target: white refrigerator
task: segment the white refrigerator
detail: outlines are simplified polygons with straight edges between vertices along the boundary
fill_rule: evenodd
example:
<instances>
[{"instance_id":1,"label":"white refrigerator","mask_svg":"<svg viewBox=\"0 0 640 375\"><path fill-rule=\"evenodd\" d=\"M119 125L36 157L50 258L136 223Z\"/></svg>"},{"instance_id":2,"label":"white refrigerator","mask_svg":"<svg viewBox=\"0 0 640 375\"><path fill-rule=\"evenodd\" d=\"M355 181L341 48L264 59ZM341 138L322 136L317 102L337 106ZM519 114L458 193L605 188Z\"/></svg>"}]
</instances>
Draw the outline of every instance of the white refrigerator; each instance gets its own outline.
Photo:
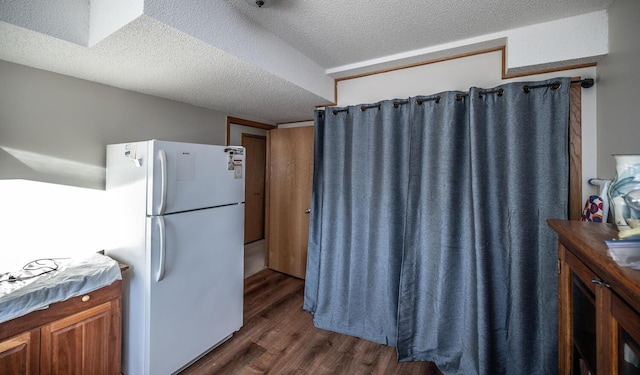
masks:
<instances>
[{"instance_id":1,"label":"white refrigerator","mask_svg":"<svg viewBox=\"0 0 640 375\"><path fill-rule=\"evenodd\" d=\"M122 367L124 375L158 375L178 372L223 342L243 325L244 151L243 147L217 146L152 140L141 142L107 145L106 183L109 217L109 243L106 254L130 266L123 276L123 338Z\"/></svg>"}]
</instances>

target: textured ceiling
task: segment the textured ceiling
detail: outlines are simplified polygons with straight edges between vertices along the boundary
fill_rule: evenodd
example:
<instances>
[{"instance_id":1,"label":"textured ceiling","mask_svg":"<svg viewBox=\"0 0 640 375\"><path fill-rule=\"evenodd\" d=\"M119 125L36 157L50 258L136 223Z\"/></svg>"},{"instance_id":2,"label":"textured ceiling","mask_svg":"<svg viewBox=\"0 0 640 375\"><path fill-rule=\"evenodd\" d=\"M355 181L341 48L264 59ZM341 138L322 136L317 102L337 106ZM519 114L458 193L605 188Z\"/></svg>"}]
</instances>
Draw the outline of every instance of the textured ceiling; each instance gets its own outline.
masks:
<instances>
[{"instance_id":1,"label":"textured ceiling","mask_svg":"<svg viewBox=\"0 0 640 375\"><path fill-rule=\"evenodd\" d=\"M112 86L222 111L231 115L244 116L274 122L287 119L303 119L312 117L313 103L325 102L322 98L298 87L285 80L258 68L146 16L142 16L118 31L92 48L84 47L0 22L0 35L11 35L11 41L0 38L0 49L3 59L33 67L106 84ZM289 113L286 108L295 109Z\"/></svg>"},{"instance_id":2,"label":"textured ceiling","mask_svg":"<svg viewBox=\"0 0 640 375\"><path fill-rule=\"evenodd\" d=\"M260 9L246 6L246 0L224 0L231 4L241 13L271 32L327 69L385 56L514 28L588 13L607 8L613 0L458 0L411 0L395 1L353 0L338 2L323 0L278 0L272 7Z\"/></svg>"},{"instance_id":3,"label":"textured ceiling","mask_svg":"<svg viewBox=\"0 0 640 375\"><path fill-rule=\"evenodd\" d=\"M193 0L177 2L146 0L144 4L144 14L90 48L83 44L86 36L63 37L74 27L62 27L58 34L49 31L62 22L30 16L21 24L3 12L12 1L0 0L0 21L0 45L0 59L122 88L218 110L231 115L273 123L311 119L314 106L327 103L326 90L312 90L300 78L288 79L288 72L304 78L304 71L296 72L297 61L291 69L278 63L277 57L269 62L269 48L273 45L280 49L270 52L276 56L282 49L285 62L289 55L304 63L304 69L317 66L319 71L335 70L346 65L528 25L606 9L613 0L469 0L465 1L421 0L388 1L358 0L339 2L324 0L278 0L269 8L250 7L245 0L216 0L216 4ZM211 12L211 22L201 27L193 20L206 18L196 12ZM146 14L157 3L162 3L157 14ZM170 23L172 11L186 15ZM68 0L76 9L81 1ZM266 57L264 65L259 58L260 52ZM86 29L86 19L78 22ZM40 3L34 0L31 6L38 7Z\"/></svg>"}]
</instances>

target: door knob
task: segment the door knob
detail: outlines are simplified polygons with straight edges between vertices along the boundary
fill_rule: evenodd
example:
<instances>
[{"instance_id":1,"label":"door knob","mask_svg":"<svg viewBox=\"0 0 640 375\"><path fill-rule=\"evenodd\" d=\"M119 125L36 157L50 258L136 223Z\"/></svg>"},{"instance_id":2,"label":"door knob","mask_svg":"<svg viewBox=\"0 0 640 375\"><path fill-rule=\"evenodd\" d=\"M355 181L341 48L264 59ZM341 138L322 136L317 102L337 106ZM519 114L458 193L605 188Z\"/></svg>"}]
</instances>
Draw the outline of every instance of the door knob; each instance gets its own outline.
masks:
<instances>
[{"instance_id":1,"label":"door knob","mask_svg":"<svg viewBox=\"0 0 640 375\"><path fill-rule=\"evenodd\" d=\"M310 207L309 209L308 207L305 211L306 214L309 214L311 211Z\"/></svg>"}]
</instances>

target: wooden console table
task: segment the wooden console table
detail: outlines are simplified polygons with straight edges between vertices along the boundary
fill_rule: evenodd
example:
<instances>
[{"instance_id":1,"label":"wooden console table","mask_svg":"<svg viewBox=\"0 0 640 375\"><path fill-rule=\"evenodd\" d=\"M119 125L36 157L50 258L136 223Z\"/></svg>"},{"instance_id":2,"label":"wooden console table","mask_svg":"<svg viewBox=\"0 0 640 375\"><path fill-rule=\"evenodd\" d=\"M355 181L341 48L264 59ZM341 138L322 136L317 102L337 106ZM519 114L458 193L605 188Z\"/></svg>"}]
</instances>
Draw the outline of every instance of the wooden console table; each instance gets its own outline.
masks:
<instances>
[{"instance_id":1,"label":"wooden console table","mask_svg":"<svg viewBox=\"0 0 640 375\"><path fill-rule=\"evenodd\" d=\"M595 374L599 375L622 374L637 374L640 370L640 271L625 267L619 267L607 253L608 249L604 241L608 239L617 238L617 231L614 225L608 224L550 219L547 224L558 233L559 244L558 248L559 340L558 356L559 364L559 374Z\"/></svg>"}]
</instances>

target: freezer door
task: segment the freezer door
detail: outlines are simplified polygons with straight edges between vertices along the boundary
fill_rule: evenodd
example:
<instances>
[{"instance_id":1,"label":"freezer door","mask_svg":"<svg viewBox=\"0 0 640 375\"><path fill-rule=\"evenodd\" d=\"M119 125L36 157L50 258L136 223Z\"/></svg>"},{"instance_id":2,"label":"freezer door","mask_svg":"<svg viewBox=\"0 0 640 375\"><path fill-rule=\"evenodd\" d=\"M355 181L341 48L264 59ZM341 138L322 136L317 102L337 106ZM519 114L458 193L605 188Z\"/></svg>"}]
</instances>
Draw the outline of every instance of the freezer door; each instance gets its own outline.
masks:
<instances>
[{"instance_id":1,"label":"freezer door","mask_svg":"<svg viewBox=\"0 0 640 375\"><path fill-rule=\"evenodd\" d=\"M151 267L148 344L150 349L147 363L150 374L170 374L182 368L217 344L242 326L243 312L243 204L235 205L151 218L149 222L151 234ZM164 272L160 281L161 253L160 223L164 219Z\"/></svg>"},{"instance_id":2,"label":"freezer door","mask_svg":"<svg viewBox=\"0 0 640 375\"><path fill-rule=\"evenodd\" d=\"M170 142L154 140L150 142L149 153L150 179L148 198L148 215L160 215L239 202L244 202L244 149L240 147L228 148L230 147L199 144Z\"/></svg>"}]
</instances>

